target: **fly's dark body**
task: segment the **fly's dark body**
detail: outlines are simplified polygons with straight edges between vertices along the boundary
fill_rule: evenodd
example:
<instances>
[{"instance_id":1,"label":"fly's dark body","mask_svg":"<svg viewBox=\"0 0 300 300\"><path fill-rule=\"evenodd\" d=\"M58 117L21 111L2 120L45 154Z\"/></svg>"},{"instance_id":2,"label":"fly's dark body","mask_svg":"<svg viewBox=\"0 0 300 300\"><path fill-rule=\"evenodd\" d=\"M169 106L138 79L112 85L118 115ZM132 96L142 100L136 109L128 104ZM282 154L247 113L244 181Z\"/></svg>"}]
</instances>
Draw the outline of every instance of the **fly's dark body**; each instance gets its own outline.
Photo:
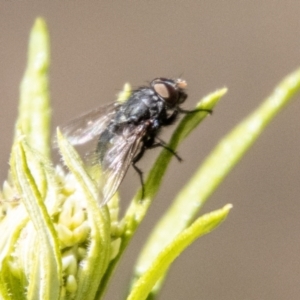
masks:
<instances>
[{"instance_id":1,"label":"fly's dark body","mask_svg":"<svg viewBox=\"0 0 300 300\"><path fill-rule=\"evenodd\" d=\"M157 78L152 81L149 86L140 88L132 92L131 96L125 102L121 103L117 102L97 109L71 122L62 128L62 132L69 140L73 144L83 144L93 139L97 139L97 144L96 151L93 156L92 164L99 165L105 178L105 183L103 189L104 199L104 203L108 201L116 191L124 177L131 163L139 175L143 186L142 172L135 164L143 155L147 149L161 146L167 149L180 159L173 150L167 147L163 141L158 138L158 134L162 127L173 124L178 114L191 112L180 109L180 105L188 98L185 92L186 82L180 79L175 79Z\"/></svg>"},{"instance_id":2,"label":"fly's dark body","mask_svg":"<svg viewBox=\"0 0 300 300\"><path fill-rule=\"evenodd\" d=\"M134 164L139 160L146 149L158 145L157 142L155 145L155 138L158 134L161 128L161 127L171 125L175 121L178 111L174 109L171 115L167 114L168 107L165 100L154 90L153 85L150 87L143 87L133 92L130 98L123 104L116 108L116 112L114 117L100 136L99 139L97 149L100 156L101 163L105 163L104 158L108 149L114 145L115 137L123 134L126 129L130 132L134 131L134 128L139 128L143 134L140 143L140 152L133 159ZM171 104L170 110L174 104L181 99L186 99L186 94L182 91L180 91L175 99L170 99L177 101ZM152 82L154 86L157 80Z\"/></svg>"}]
</instances>

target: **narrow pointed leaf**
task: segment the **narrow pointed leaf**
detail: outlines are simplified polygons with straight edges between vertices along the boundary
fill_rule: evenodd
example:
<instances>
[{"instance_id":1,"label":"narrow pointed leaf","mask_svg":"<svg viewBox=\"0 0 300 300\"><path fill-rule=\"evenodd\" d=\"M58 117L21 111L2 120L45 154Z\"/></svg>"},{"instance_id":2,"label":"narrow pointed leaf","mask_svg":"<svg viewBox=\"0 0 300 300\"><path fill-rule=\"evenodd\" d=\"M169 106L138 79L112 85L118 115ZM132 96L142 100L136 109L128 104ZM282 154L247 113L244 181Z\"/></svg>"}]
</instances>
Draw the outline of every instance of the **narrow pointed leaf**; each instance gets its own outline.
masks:
<instances>
[{"instance_id":1,"label":"narrow pointed leaf","mask_svg":"<svg viewBox=\"0 0 300 300\"><path fill-rule=\"evenodd\" d=\"M85 195L85 199L87 208L88 218L91 229L91 241L87 257L82 267L79 271L79 281L75 299L81 300L79 299L93 300L99 286L99 283L107 267L110 254L110 223L108 211L106 206L100 206L98 202L99 192L94 183L85 170L82 162L79 156L74 149L62 135L58 128L57 133L57 137L58 145L64 161L68 168L74 175Z\"/></svg>"},{"instance_id":2,"label":"narrow pointed leaf","mask_svg":"<svg viewBox=\"0 0 300 300\"><path fill-rule=\"evenodd\" d=\"M62 279L61 262L57 236L53 224L42 199L28 166L26 155L22 142L20 142L15 144L13 152L14 159L13 160L12 171L17 181L21 192L24 205L37 233L37 246L36 250L39 255L39 264L33 262L33 267L36 266L34 273L30 277L29 285L27 289L27 299L59 299L60 292L60 288L62 285Z\"/></svg>"},{"instance_id":3,"label":"narrow pointed leaf","mask_svg":"<svg viewBox=\"0 0 300 300\"><path fill-rule=\"evenodd\" d=\"M50 55L49 37L47 27L43 19L38 18L33 27L30 36L28 54L28 61L25 73L20 88L20 97L19 114L16 127L21 128L22 132L26 135L29 145L38 150L43 155L46 157L50 157L50 113L51 115L49 96L49 85L48 78ZM19 133L17 131L15 137L15 139Z\"/></svg>"},{"instance_id":4,"label":"narrow pointed leaf","mask_svg":"<svg viewBox=\"0 0 300 300\"><path fill-rule=\"evenodd\" d=\"M167 245L155 258L149 267L135 283L127 300L141 300L146 299L148 295L151 291L155 284L166 271L177 257L194 241L201 236L208 233L218 226L227 216L232 206L229 204L223 208L205 215L199 218L191 225L186 229L175 237L170 244Z\"/></svg>"}]
</instances>

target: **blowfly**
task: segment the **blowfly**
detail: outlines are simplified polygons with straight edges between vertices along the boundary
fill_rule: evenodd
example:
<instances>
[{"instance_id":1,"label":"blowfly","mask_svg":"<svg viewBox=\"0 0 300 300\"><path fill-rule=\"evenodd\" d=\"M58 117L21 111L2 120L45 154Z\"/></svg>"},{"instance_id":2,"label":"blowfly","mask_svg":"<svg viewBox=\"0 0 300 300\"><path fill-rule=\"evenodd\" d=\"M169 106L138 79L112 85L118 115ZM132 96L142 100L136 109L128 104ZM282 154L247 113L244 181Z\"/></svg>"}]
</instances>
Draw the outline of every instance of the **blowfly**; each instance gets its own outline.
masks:
<instances>
[{"instance_id":1,"label":"blowfly","mask_svg":"<svg viewBox=\"0 0 300 300\"><path fill-rule=\"evenodd\" d=\"M87 158L89 164L95 166L100 166L104 179L104 186L102 187L104 199L102 204L104 204L114 195L122 181L127 171L130 163L139 175L142 186L142 191L144 191L144 185L142 171L135 165L142 157L147 149L158 147L166 148L180 160L180 157L161 140L158 135L162 127L168 126L174 123L180 113L183 114L189 113L194 111L183 110L180 106L187 98L185 90L187 85L186 81L179 79L156 78L147 86L143 86L133 91L129 97L125 102L118 102L112 103L89 112L70 122L61 128L63 135L74 145L81 145L93 140L97 140L96 150L91 154Z\"/></svg>"}]
</instances>

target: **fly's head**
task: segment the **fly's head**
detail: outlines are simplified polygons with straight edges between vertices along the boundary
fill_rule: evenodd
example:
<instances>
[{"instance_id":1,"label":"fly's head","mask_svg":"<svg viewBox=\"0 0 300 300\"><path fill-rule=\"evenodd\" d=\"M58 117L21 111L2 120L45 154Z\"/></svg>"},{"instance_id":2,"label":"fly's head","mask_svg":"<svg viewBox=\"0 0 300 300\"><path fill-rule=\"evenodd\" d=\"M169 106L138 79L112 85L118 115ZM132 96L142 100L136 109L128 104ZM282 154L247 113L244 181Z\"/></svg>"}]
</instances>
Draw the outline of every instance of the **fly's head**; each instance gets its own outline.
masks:
<instances>
[{"instance_id":1,"label":"fly's head","mask_svg":"<svg viewBox=\"0 0 300 300\"><path fill-rule=\"evenodd\" d=\"M151 86L159 98L162 99L169 109L173 109L180 105L181 104L186 100L187 96L185 89L187 85L186 81L182 79L172 79L160 78L156 78L151 82Z\"/></svg>"}]
</instances>

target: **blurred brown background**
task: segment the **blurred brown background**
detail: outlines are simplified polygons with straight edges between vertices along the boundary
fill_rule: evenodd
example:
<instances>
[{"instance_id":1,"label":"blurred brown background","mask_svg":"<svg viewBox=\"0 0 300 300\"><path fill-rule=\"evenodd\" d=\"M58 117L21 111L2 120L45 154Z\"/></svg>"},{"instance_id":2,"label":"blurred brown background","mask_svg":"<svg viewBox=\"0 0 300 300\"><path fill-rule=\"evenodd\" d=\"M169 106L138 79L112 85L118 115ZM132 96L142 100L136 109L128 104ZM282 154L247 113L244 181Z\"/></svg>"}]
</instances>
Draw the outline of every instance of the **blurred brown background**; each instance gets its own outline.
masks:
<instances>
[{"instance_id":1,"label":"blurred brown background","mask_svg":"<svg viewBox=\"0 0 300 300\"><path fill-rule=\"evenodd\" d=\"M178 150L185 162L179 164L174 158L161 190L148 215L127 251L111 285L106 299L122 299L126 292L132 266L141 246L150 230L176 194L223 135L261 103L281 79L300 65L300 1L74 1L14 1L2 0L0 6L0 79L1 103L0 118L1 138L0 173L1 181L5 179L15 117L17 113L18 89L25 65L29 30L37 16L45 16L51 35L52 63L51 68L51 90L53 109L53 128L87 110L115 99L115 95L127 80L135 86L143 84L157 76L182 77L188 81L190 96L184 108L191 108L204 95L224 86L229 87L229 92L214 111ZM220 187L205 207L205 211L216 209L227 203L233 203L234 207L227 221L213 233L199 240L178 259L172 268L160 299L299 299L300 295L300 205L299 201L300 191L300 134L300 95L272 123L251 150ZM140 184L137 175L131 170L121 189L124 205ZM151 165L159 151L155 150L147 154L140 166L146 171ZM167 141L173 129L164 131L163 137Z\"/></svg>"}]
</instances>

